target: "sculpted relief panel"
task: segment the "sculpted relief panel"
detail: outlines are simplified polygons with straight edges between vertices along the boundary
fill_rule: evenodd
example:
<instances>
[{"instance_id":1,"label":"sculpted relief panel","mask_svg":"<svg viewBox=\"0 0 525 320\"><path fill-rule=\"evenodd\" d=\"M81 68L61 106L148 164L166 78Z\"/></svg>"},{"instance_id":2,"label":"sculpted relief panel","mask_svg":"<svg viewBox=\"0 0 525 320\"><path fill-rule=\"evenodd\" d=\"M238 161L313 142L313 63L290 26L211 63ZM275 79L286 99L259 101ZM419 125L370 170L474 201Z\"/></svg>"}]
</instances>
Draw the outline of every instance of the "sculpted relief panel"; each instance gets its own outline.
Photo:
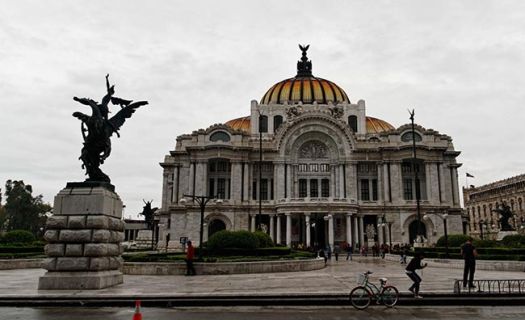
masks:
<instances>
[{"instance_id":1,"label":"sculpted relief panel","mask_svg":"<svg viewBox=\"0 0 525 320\"><path fill-rule=\"evenodd\" d=\"M328 158L328 150L326 146L322 143L318 141L311 141L304 144L301 147L299 151L299 158L318 159L324 159Z\"/></svg>"}]
</instances>

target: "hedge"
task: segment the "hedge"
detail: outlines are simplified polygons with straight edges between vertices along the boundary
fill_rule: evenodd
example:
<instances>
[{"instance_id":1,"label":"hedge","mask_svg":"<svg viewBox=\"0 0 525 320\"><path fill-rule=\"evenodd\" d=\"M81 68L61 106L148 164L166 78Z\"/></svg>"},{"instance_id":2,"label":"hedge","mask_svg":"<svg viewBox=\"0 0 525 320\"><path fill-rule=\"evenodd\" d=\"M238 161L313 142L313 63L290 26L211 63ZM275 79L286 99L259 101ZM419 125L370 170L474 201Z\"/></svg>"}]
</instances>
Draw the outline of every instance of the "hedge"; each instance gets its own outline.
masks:
<instances>
[{"instance_id":1,"label":"hedge","mask_svg":"<svg viewBox=\"0 0 525 320\"><path fill-rule=\"evenodd\" d=\"M40 254L44 253L44 247L42 246L0 246L0 254L9 253L29 253L27 252L36 253L40 253Z\"/></svg>"},{"instance_id":2,"label":"hedge","mask_svg":"<svg viewBox=\"0 0 525 320\"><path fill-rule=\"evenodd\" d=\"M448 246L451 247L459 247L464 243L470 238L470 236L461 234L451 234L449 235L448 236ZM436 243L436 245L440 247L444 247L445 245L445 237L441 236Z\"/></svg>"},{"instance_id":3,"label":"hedge","mask_svg":"<svg viewBox=\"0 0 525 320\"><path fill-rule=\"evenodd\" d=\"M207 249L213 252L213 251L226 248L233 248L248 249L252 250L257 248L259 245L259 238L256 234L249 231L244 230L236 231L231 231L223 230L213 234L207 241Z\"/></svg>"},{"instance_id":4,"label":"hedge","mask_svg":"<svg viewBox=\"0 0 525 320\"><path fill-rule=\"evenodd\" d=\"M274 245L273 241L270 236L266 233L261 231L254 232L254 233L258 240L258 248L264 248L273 247Z\"/></svg>"},{"instance_id":5,"label":"hedge","mask_svg":"<svg viewBox=\"0 0 525 320\"><path fill-rule=\"evenodd\" d=\"M525 235L515 234L517 235L508 235L504 237L501 241L502 244L508 247L525 247Z\"/></svg>"},{"instance_id":6,"label":"hedge","mask_svg":"<svg viewBox=\"0 0 525 320\"><path fill-rule=\"evenodd\" d=\"M36 240L34 236L31 232L24 230L13 230L6 233L0 238L0 242L7 243L31 243L35 241Z\"/></svg>"}]
</instances>

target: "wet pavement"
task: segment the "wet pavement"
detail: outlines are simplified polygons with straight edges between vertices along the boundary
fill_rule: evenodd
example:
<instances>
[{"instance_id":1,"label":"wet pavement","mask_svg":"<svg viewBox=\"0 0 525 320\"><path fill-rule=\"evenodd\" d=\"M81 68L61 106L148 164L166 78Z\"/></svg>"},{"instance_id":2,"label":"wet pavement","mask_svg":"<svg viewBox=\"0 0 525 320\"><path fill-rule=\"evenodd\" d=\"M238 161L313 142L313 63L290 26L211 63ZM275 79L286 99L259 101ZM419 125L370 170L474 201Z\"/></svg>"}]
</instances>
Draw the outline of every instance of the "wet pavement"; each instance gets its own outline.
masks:
<instances>
[{"instance_id":1,"label":"wet pavement","mask_svg":"<svg viewBox=\"0 0 525 320\"><path fill-rule=\"evenodd\" d=\"M125 275L123 284L113 287L100 290L55 290L51 291L37 290L38 278L46 272L42 269L30 269L4 270L0 271L0 297L31 297L48 296L55 297L66 296L107 297L130 296L170 296L174 297L195 296L216 296L285 295L318 294L334 295L339 294L347 294L357 283L357 274L369 270L374 272L371 276L372 282L378 282L379 277L387 277L390 283L398 287L400 292L406 292L411 283L404 271L404 266L399 263L370 257L354 257L353 261L340 260L330 262L326 268L314 271L277 273L222 275L208 275L189 277L176 275L172 276L153 276ZM459 269L429 266L419 272L423 280L421 286L421 295L426 292L439 293L453 293L454 279L461 279L463 270ZM476 279L525 279L525 274L521 272L510 272L477 270Z\"/></svg>"}]
</instances>

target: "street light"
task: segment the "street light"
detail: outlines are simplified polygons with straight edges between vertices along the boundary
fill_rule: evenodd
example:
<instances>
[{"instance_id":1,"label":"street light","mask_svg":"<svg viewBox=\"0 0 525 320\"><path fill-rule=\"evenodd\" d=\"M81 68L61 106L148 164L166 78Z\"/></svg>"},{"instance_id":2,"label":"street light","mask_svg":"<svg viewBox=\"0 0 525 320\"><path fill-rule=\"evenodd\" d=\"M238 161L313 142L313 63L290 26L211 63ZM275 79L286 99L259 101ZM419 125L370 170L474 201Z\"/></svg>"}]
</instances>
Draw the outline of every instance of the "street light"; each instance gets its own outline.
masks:
<instances>
[{"instance_id":1,"label":"street light","mask_svg":"<svg viewBox=\"0 0 525 320\"><path fill-rule=\"evenodd\" d=\"M480 239L483 240L484 240L483 233L483 226L487 227L487 221L481 220L477 223L479 224L480 232Z\"/></svg>"},{"instance_id":2,"label":"street light","mask_svg":"<svg viewBox=\"0 0 525 320\"><path fill-rule=\"evenodd\" d=\"M415 110L413 109L411 112L409 109L410 118L411 122L412 144L413 155L412 166L413 171L414 171L416 199L416 208L418 225L417 226L417 233L416 242L423 242L422 225L420 209L420 186L418 173L419 171L416 161L417 161L416 150L415 128L414 121Z\"/></svg>"},{"instance_id":3,"label":"street light","mask_svg":"<svg viewBox=\"0 0 525 320\"><path fill-rule=\"evenodd\" d=\"M428 220L430 220L430 216L431 214L436 216L442 219L443 221L444 230L445 242L445 257L448 258L449 258L448 236L447 229L447 225L448 213L440 214L441 213L428 212L424 215L423 219Z\"/></svg>"},{"instance_id":4,"label":"street light","mask_svg":"<svg viewBox=\"0 0 525 320\"><path fill-rule=\"evenodd\" d=\"M313 227L314 237L314 250L318 251L317 250L318 242L316 228L316 222L315 222L311 224L312 229Z\"/></svg>"},{"instance_id":5,"label":"street light","mask_svg":"<svg viewBox=\"0 0 525 320\"><path fill-rule=\"evenodd\" d=\"M394 223L390 221L387 221L384 215L380 217L381 224L380 222L379 226L382 227L382 228L388 226L389 242L389 252L391 252L392 248L392 244L391 229L391 225ZM384 239L384 243L386 244L386 239ZM384 231L383 234L384 236Z\"/></svg>"},{"instance_id":6,"label":"street light","mask_svg":"<svg viewBox=\"0 0 525 320\"><path fill-rule=\"evenodd\" d=\"M187 203L186 197L187 198L189 198L195 201L199 204L200 208L200 227L199 250L199 260L203 259L202 258L202 251L203 237L204 217L204 213L206 205L210 200L215 200L213 201L217 204L221 204L222 203L222 199L216 199L212 197L206 196L202 196L188 195L184 194L182 199L179 202L183 205Z\"/></svg>"}]
</instances>

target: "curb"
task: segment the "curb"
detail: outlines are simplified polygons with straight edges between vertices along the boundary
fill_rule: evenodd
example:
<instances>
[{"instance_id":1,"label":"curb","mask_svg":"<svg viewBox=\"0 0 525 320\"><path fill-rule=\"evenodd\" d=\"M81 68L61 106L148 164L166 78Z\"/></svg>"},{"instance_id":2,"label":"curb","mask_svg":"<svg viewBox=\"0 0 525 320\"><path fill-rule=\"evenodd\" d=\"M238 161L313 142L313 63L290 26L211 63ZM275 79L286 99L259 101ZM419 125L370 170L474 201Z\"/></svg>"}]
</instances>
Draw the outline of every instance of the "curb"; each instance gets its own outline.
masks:
<instances>
[{"instance_id":1,"label":"curb","mask_svg":"<svg viewBox=\"0 0 525 320\"><path fill-rule=\"evenodd\" d=\"M188 297L146 295L109 297L77 296L72 297L47 295L14 297L5 296L0 298L0 306L23 307L46 307L50 306L77 307L117 307L133 305L138 298L142 301L142 306L153 307L180 307L197 306L201 307L222 306L350 306L348 295L294 295L240 296L236 295L226 296L186 296ZM506 306L525 305L525 295L464 295L438 294L426 293L423 299L416 299L407 294L401 294L397 306L456 306L461 305Z\"/></svg>"}]
</instances>

